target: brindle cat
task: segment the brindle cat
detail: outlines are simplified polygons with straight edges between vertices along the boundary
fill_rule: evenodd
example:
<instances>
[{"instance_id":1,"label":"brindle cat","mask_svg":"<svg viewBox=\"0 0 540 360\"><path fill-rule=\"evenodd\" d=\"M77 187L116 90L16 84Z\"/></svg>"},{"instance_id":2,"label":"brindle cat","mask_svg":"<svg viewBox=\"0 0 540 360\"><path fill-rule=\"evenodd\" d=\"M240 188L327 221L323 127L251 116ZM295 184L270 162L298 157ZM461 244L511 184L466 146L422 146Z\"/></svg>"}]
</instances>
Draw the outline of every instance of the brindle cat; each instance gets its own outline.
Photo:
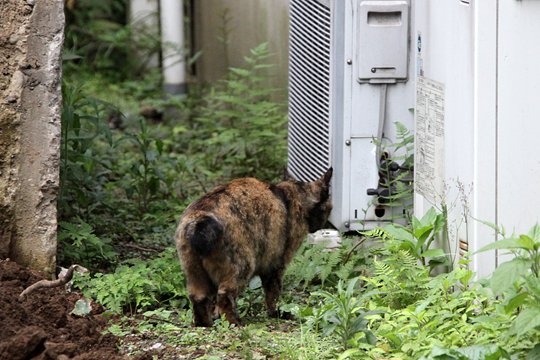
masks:
<instances>
[{"instance_id":1,"label":"brindle cat","mask_svg":"<svg viewBox=\"0 0 540 360\"><path fill-rule=\"evenodd\" d=\"M308 232L315 232L324 226L332 208L329 191L332 167L318 180L309 183L289 180L273 185L251 178L241 178L217 187L189 206L183 214L176 232L177 249L187 280L187 288L193 308L194 325L199 326L212 326L215 309L219 315L223 314L230 323L240 324L235 300L252 277L259 275L264 289L269 316L288 318L290 314L280 314L275 306L281 291L284 271Z\"/></svg>"}]
</instances>

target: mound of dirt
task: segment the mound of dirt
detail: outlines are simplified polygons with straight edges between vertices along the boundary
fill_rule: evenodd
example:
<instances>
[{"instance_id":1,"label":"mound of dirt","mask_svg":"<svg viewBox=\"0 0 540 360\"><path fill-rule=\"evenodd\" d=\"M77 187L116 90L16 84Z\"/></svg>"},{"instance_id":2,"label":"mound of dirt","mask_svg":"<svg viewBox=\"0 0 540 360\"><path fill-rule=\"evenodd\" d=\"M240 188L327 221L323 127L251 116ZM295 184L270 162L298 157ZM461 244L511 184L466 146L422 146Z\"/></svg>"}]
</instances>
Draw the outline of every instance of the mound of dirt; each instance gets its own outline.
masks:
<instances>
[{"instance_id":1,"label":"mound of dirt","mask_svg":"<svg viewBox=\"0 0 540 360\"><path fill-rule=\"evenodd\" d=\"M48 289L40 289L28 295L23 301L19 301L19 295L25 288L42 279L38 273L28 270L9 260L0 260L0 359L16 360L21 359L55 359L62 360L71 359L114 360L127 358L119 354L117 346L118 339L110 334L106 335L100 334L106 326L106 320L99 314L99 310L86 317L80 317L69 314L74 309L75 302L82 297L74 293L66 293L63 287Z\"/></svg>"}]
</instances>

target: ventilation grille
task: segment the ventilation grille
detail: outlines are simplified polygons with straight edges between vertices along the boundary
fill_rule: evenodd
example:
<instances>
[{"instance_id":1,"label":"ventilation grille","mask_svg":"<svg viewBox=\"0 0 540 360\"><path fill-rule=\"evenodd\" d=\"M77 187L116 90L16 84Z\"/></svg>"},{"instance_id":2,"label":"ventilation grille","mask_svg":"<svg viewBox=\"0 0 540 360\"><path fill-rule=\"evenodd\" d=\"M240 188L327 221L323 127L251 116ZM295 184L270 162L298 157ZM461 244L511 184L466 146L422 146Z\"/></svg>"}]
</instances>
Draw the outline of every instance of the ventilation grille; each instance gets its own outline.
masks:
<instances>
[{"instance_id":1,"label":"ventilation grille","mask_svg":"<svg viewBox=\"0 0 540 360\"><path fill-rule=\"evenodd\" d=\"M317 179L326 171L330 164L330 85L331 33L331 16L330 9L316 0L291 0L290 5L289 64L289 113L288 168L290 173L298 180L309 181Z\"/></svg>"}]
</instances>

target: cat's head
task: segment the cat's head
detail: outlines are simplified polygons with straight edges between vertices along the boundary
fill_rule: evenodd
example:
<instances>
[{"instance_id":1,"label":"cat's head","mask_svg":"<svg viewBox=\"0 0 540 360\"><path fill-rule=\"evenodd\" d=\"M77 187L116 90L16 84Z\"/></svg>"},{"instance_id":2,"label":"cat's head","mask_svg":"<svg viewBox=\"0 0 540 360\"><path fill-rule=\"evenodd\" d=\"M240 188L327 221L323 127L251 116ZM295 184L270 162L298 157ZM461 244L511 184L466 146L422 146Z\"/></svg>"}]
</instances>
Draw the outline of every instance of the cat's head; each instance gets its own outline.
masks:
<instances>
[{"instance_id":1,"label":"cat's head","mask_svg":"<svg viewBox=\"0 0 540 360\"><path fill-rule=\"evenodd\" d=\"M312 233L323 228L326 224L332 208L332 204L330 190L330 183L333 171L331 166L322 177L316 181L305 183L302 185L304 192L302 202L306 212L306 219L308 226L309 232Z\"/></svg>"}]
</instances>

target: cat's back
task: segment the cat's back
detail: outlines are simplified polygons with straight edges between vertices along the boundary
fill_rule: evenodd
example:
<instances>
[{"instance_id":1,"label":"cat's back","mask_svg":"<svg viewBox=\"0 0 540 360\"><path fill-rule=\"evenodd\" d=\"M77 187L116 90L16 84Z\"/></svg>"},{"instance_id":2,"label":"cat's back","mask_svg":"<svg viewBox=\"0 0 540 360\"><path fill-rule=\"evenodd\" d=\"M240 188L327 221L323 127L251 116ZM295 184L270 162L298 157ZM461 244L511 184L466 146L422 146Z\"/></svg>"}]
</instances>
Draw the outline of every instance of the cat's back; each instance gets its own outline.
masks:
<instances>
[{"instance_id":1,"label":"cat's back","mask_svg":"<svg viewBox=\"0 0 540 360\"><path fill-rule=\"evenodd\" d=\"M238 207L256 207L259 202L270 201L272 193L269 189L269 184L254 178L240 178L218 186L213 189L191 204L185 211L185 215L196 212L212 212L229 210L233 211Z\"/></svg>"},{"instance_id":2,"label":"cat's back","mask_svg":"<svg viewBox=\"0 0 540 360\"><path fill-rule=\"evenodd\" d=\"M275 186L260 180L253 178L239 178L218 186L204 195L200 198L189 205L183 215L183 219L187 220L210 214L228 223L242 223L247 226L254 226L258 223L266 220L270 217L280 217L284 215L285 209L284 199L275 193Z\"/></svg>"},{"instance_id":3,"label":"cat's back","mask_svg":"<svg viewBox=\"0 0 540 360\"><path fill-rule=\"evenodd\" d=\"M214 227L221 229L212 233L219 233L220 242L218 246L235 243L242 248L245 254L260 257L267 251L269 255L280 252L284 241L287 210L283 197L275 193L275 186L254 178L240 178L214 188L187 207L183 215L177 230L177 238L179 249L183 251L189 251L186 246L197 232L210 231L210 223Z\"/></svg>"}]
</instances>

